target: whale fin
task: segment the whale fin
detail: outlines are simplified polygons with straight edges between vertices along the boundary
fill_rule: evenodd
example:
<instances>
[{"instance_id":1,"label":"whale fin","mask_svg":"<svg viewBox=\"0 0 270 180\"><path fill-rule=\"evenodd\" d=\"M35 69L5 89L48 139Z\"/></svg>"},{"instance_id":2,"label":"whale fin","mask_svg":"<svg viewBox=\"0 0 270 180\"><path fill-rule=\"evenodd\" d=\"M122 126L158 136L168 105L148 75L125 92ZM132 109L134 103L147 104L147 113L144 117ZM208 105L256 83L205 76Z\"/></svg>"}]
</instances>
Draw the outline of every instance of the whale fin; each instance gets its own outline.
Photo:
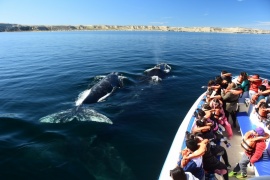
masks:
<instances>
[{"instance_id":1,"label":"whale fin","mask_svg":"<svg viewBox=\"0 0 270 180\"><path fill-rule=\"evenodd\" d=\"M112 91L108 93L104 96L97 100L99 101L96 102L102 102L103 101L115 91L116 88L117 90L117 87L113 87Z\"/></svg>"},{"instance_id":2,"label":"whale fin","mask_svg":"<svg viewBox=\"0 0 270 180\"><path fill-rule=\"evenodd\" d=\"M114 123L107 117L106 116L99 113L92 109L83 107L81 106L79 106L74 108L58 112L41 118L39 121L43 123L65 123L73 121L92 121L105 123L112 124Z\"/></svg>"}]
</instances>

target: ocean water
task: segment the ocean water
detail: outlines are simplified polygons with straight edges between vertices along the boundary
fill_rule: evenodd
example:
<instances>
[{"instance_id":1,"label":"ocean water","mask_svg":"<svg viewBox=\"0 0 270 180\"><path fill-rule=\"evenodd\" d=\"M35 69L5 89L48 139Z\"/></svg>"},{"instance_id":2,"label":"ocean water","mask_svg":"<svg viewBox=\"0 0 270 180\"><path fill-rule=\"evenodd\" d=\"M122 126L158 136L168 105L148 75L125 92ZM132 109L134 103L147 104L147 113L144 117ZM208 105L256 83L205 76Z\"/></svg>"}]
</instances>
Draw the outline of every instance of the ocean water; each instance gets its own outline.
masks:
<instances>
[{"instance_id":1,"label":"ocean water","mask_svg":"<svg viewBox=\"0 0 270 180\"><path fill-rule=\"evenodd\" d=\"M183 118L193 103L204 90L201 86L206 85L209 80L220 74L221 70L226 70L237 76L242 70L252 74L256 73L266 78L270 79L270 35L197 33L155 32L110 32L97 31L93 32L26 32L0 33L0 73L0 165L1 179L62 179L133 180L153 180L158 178L172 141ZM101 76L109 74L111 72L117 72L126 77L123 88L117 90L103 102L92 104L88 107L106 116L112 120L113 124L94 122L80 122L76 121L62 124L52 124L40 123L39 118L75 107L75 103L80 93L94 85ZM143 71L165 61L172 67L171 73L159 83L152 83L146 80Z\"/></svg>"}]
</instances>

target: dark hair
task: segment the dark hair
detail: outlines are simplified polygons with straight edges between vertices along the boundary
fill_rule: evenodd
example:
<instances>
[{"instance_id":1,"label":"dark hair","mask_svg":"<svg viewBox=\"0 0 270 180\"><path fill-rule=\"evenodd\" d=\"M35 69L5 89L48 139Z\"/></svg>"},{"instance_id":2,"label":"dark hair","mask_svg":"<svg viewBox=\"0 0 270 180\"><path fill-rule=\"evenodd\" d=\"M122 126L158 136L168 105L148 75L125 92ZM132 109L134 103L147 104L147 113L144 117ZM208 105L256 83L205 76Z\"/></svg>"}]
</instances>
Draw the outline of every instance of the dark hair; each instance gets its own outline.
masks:
<instances>
[{"instance_id":1,"label":"dark hair","mask_svg":"<svg viewBox=\"0 0 270 180\"><path fill-rule=\"evenodd\" d=\"M194 138L196 139L190 139L185 141L186 145L187 148L194 152L195 151L198 149L198 143L199 143L198 139Z\"/></svg>"},{"instance_id":2,"label":"dark hair","mask_svg":"<svg viewBox=\"0 0 270 180\"><path fill-rule=\"evenodd\" d=\"M223 70L222 69L221 74L224 74L229 73L227 71Z\"/></svg>"},{"instance_id":3,"label":"dark hair","mask_svg":"<svg viewBox=\"0 0 270 180\"><path fill-rule=\"evenodd\" d=\"M185 136L186 140L195 139L195 138L194 134L193 134L188 131L187 130L185 134L187 134Z\"/></svg>"},{"instance_id":4,"label":"dark hair","mask_svg":"<svg viewBox=\"0 0 270 180\"><path fill-rule=\"evenodd\" d=\"M258 88L259 90L264 91L266 90L266 86L264 85L260 85Z\"/></svg>"},{"instance_id":5,"label":"dark hair","mask_svg":"<svg viewBox=\"0 0 270 180\"><path fill-rule=\"evenodd\" d=\"M206 114L203 110L199 110L198 113L198 114L200 117L204 117Z\"/></svg>"},{"instance_id":6,"label":"dark hair","mask_svg":"<svg viewBox=\"0 0 270 180\"><path fill-rule=\"evenodd\" d=\"M209 110L211 110L212 109L208 103L206 103L202 105L202 109Z\"/></svg>"},{"instance_id":7,"label":"dark hair","mask_svg":"<svg viewBox=\"0 0 270 180\"><path fill-rule=\"evenodd\" d=\"M187 180L186 174L185 173L183 169L184 168L182 168L178 166L179 167L177 167L172 170L170 170L170 175L173 179L174 180Z\"/></svg>"},{"instance_id":8,"label":"dark hair","mask_svg":"<svg viewBox=\"0 0 270 180\"><path fill-rule=\"evenodd\" d=\"M259 108L267 108L267 103L265 102L261 102L259 106Z\"/></svg>"},{"instance_id":9,"label":"dark hair","mask_svg":"<svg viewBox=\"0 0 270 180\"><path fill-rule=\"evenodd\" d=\"M221 84L223 79L222 78L221 76L216 76L215 79L215 83L217 84Z\"/></svg>"},{"instance_id":10,"label":"dark hair","mask_svg":"<svg viewBox=\"0 0 270 180\"><path fill-rule=\"evenodd\" d=\"M204 136L202 132L196 132L195 135L196 136L203 138Z\"/></svg>"},{"instance_id":11,"label":"dark hair","mask_svg":"<svg viewBox=\"0 0 270 180\"><path fill-rule=\"evenodd\" d=\"M220 104L220 101L217 99L213 99L213 102L216 103Z\"/></svg>"},{"instance_id":12,"label":"dark hair","mask_svg":"<svg viewBox=\"0 0 270 180\"><path fill-rule=\"evenodd\" d=\"M196 126L201 127L205 126L205 122L202 120L197 120L196 122Z\"/></svg>"},{"instance_id":13,"label":"dark hair","mask_svg":"<svg viewBox=\"0 0 270 180\"><path fill-rule=\"evenodd\" d=\"M241 72L240 74L243 78L243 80L247 80L248 78L248 76L246 72Z\"/></svg>"},{"instance_id":14,"label":"dark hair","mask_svg":"<svg viewBox=\"0 0 270 180\"><path fill-rule=\"evenodd\" d=\"M215 85L215 81L213 80L209 80L208 82L208 86L210 86Z\"/></svg>"}]
</instances>

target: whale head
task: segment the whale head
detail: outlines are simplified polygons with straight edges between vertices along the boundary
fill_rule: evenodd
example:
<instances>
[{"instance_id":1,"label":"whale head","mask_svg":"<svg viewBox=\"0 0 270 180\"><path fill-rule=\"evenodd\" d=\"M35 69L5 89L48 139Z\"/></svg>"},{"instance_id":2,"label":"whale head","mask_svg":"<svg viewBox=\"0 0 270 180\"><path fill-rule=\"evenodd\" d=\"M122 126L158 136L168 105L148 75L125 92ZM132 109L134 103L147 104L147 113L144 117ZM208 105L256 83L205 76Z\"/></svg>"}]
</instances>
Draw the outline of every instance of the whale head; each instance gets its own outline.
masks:
<instances>
[{"instance_id":1,"label":"whale head","mask_svg":"<svg viewBox=\"0 0 270 180\"><path fill-rule=\"evenodd\" d=\"M158 64L152 68L148 69L144 71L147 76L152 78L150 79L155 82L161 81L163 77L164 78L171 70L171 67L166 63L162 63Z\"/></svg>"},{"instance_id":2,"label":"whale head","mask_svg":"<svg viewBox=\"0 0 270 180\"><path fill-rule=\"evenodd\" d=\"M171 71L171 67L166 63L161 63L157 65L153 68L159 69L163 72L168 73Z\"/></svg>"}]
</instances>

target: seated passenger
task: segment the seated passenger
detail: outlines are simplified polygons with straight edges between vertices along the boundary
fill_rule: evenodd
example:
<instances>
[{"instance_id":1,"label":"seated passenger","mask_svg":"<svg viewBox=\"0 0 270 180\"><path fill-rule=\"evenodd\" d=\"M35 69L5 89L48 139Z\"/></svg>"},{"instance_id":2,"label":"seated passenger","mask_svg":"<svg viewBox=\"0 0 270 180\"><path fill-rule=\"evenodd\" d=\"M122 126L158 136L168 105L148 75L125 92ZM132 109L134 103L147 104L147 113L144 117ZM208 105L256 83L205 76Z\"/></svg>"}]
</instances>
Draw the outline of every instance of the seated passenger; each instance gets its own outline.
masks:
<instances>
[{"instance_id":1,"label":"seated passenger","mask_svg":"<svg viewBox=\"0 0 270 180\"><path fill-rule=\"evenodd\" d=\"M194 156L192 155L199 149L199 145L197 144L201 143L196 139L187 139L186 142L186 147L181 153L182 157L180 161L177 162L178 166L183 168L185 172L189 172L195 176L197 178L201 180L201 179L205 179L205 175L203 167L202 158L202 154L201 154Z\"/></svg>"},{"instance_id":2,"label":"seated passenger","mask_svg":"<svg viewBox=\"0 0 270 180\"><path fill-rule=\"evenodd\" d=\"M258 104L258 103L261 99L265 99L267 96L268 95L263 95L263 92L266 91L266 86L262 85L261 84L258 88L258 93L254 94L250 100L250 103L254 105Z\"/></svg>"},{"instance_id":3,"label":"seated passenger","mask_svg":"<svg viewBox=\"0 0 270 180\"><path fill-rule=\"evenodd\" d=\"M210 143L207 143L206 150L203 156L203 167L206 172L211 173L216 173L220 175L223 175L223 178L226 180L228 180L228 173L227 166L230 166L227 160L227 165L223 163L218 159L217 159L216 155L213 154L211 150L211 146ZM196 138L200 138L200 140L202 140L201 136ZM224 161L226 159L225 157Z\"/></svg>"},{"instance_id":4,"label":"seated passenger","mask_svg":"<svg viewBox=\"0 0 270 180\"><path fill-rule=\"evenodd\" d=\"M185 172L181 167L178 166L172 170L170 170L170 178L171 176L173 180L200 180L197 178L189 172Z\"/></svg>"},{"instance_id":5,"label":"seated passenger","mask_svg":"<svg viewBox=\"0 0 270 180\"><path fill-rule=\"evenodd\" d=\"M214 120L209 119L210 116L207 116L206 112L202 110L199 110L195 123L194 127L193 125L192 133L194 134L200 132L202 136L203 139L213 139L213 141L217 144L219 144L222 140L227 147L228 147L232 146L230 144L218 129L218 124L213 121Z\"/></svg>"},{"instance_id":6,"label":"seated passenger","mask_svg":"<svg viewBox=\"0 0 270 180\"><path fill-rule=\"evenodd\" d=\"M264 150L265 150L266 146L265 140L269 138L269 134L265 133L264 129L260 127L259 127L254 130L252 130L248 132L244 135L243 141L241 144L244 150L244 152L240 161L233 170L229 173L229 177L237 176L235 177L241 179L248 177L247 176L247 166L249 163L253 164L260 159L262 155ZM240 170L241 172L242 173L237 175L237 174Z\"/></svg>"},{"instance_id":7,"label":"seated passenger","mask_svg":"<svg viewBox=\"0 0 270 180\"><path fill-rule=\"evenodd\" d=\"M266 79L265 79L262 81L262 85L265 85L267 90L270 90L270 81L269 81Z\"/></svg>"},{"instance_id":8,"label":"seated passenger","mask_svg":"<svg viewBox=\"0 0 270 180\"><path fill-rule=\"evenodd\" d=\"M214 98L219 99L221 98L220 93L220 86L219 84L215 84L217 83L213 80L210 80L208 83L206 95L206 101L207 103L211 101Z\"/></svg>"},{"instance_id":9,"label":"seated passenger","mask_svg":"<svg viewBox=\"0 0 270 180\"><path fill-rule=\"evenodd\" d=\"M258 96L259 95L269 96L265 99L270 99L270 90L268 84L270 84L270 82L267 81L267 85L266 83L262 84L267 88L265 89L267 90L258 92Z\"/></svg>"},{"instance_id":10,"label":"seated passenger","mask_svg":"<svg viewBox=\"0 0 270 180\"><path fill-rule=\"evenodd\" d=\"M234 94L236 94L240 95L239 102L239 103L243 103L245 102L245 98L249 98L249 90L250 84L248 78L248 76L246 72L241 72L237 79L234 82L239 85L242 91L241 92L238 88L238 90L232 90L230 91Z\"/></svg>"},{"instance_id":11,"label":"seated passenger","mask_svg":"<svg viewBox=\"0 0 270 180\"><path fill-rule=\"evenodd\" d=\"M270 108L267 107L269 106L265 103L267 102L261 101L258 103L259 104L255 106L255 110L259 121L264 122L266 121L268 117L268 113L270 113Z\"/></svg>"},{"instance_id":12,"label":"seated passenger","mask_svg":"<svg viewBox=\"0 0 270 180\"><path fill-rule=\"evenodd\" d=\"M224 147L217 144L212 140L209 140L209 144L211 145L211 152L214 156L219 157L217 156L222 156L223 160L225 164L228 168L231 168L230 164L229 164L227 152L225 148ZM203 137L202 133L196 133L195 136L201 138Z\"/></svg>"},{"instance_id":13,"label":"seated passenger","mask_svg":"<svg viewBox=\"0 0 270 180\"><path fill-rule=\"evenodd\" d=\"M197 116L195 120L195 125L194 125L192 130L193 134L197 133L198 132L202 132L203 134L203 138L206 139L210 139L215 138L215 136L213 132L212 130L211 132L211 129L212 123L208 123L207 120L207 118L203 117L207 114L204 111L200 110L199 111L197 114Z\"/></svg>"},{"instance_id":14,"label":"seated passenger","mask_svg":"<svg viewBox=\"0 0 270 180\"><path fill-rule=\"evenodd\" d=\"M220 75L223 80L223 84L227 84L227 85L231 83L232 81L232 73L230 73L226 71L223 70L223 72L222 70Z\"/></svg>"},{"instance_id":15,"label":"seated passenger","mask_svg":"<svg viewBox=\"0 0 270 180\"><path fill-rule=\"evenodd\" d=\"M215 99L210 102L210 107L211 105L213 112L212 110L212 114L211 119L215 119L218 123L218 124L222 125L225 129L228 135L228 138L231 139L233 135L233 132L230 124L229 124L225 115L225 113L222 106L222 102L219 100Z\"/></svg>"},{"instance_id":16,"label":"seated passenger","mask_svg":"<svg viewBox=\"0 0 270 180\"><path fill-rule=\"evenodd\" d=\"M227 72L228 71L224 71L224 69L221 73L221 77L223 81L222 80L221 89L226 89L229 83L230 84L232 81L232 74Z\"/></svg>"},{"instance_id":17,"label":"seated passenger","mask_svg":"<svg viewBox=\"0 0 270 180\"><path fill-rule=\"evenodd\" d=\"M258 93L258 87L262 84L262 80L261 80L259 75L258 74L254 74L254 75L248 78L248 80L250 81L249 96L250 100L254 94Z\"/></svg>"}]
</instances>

